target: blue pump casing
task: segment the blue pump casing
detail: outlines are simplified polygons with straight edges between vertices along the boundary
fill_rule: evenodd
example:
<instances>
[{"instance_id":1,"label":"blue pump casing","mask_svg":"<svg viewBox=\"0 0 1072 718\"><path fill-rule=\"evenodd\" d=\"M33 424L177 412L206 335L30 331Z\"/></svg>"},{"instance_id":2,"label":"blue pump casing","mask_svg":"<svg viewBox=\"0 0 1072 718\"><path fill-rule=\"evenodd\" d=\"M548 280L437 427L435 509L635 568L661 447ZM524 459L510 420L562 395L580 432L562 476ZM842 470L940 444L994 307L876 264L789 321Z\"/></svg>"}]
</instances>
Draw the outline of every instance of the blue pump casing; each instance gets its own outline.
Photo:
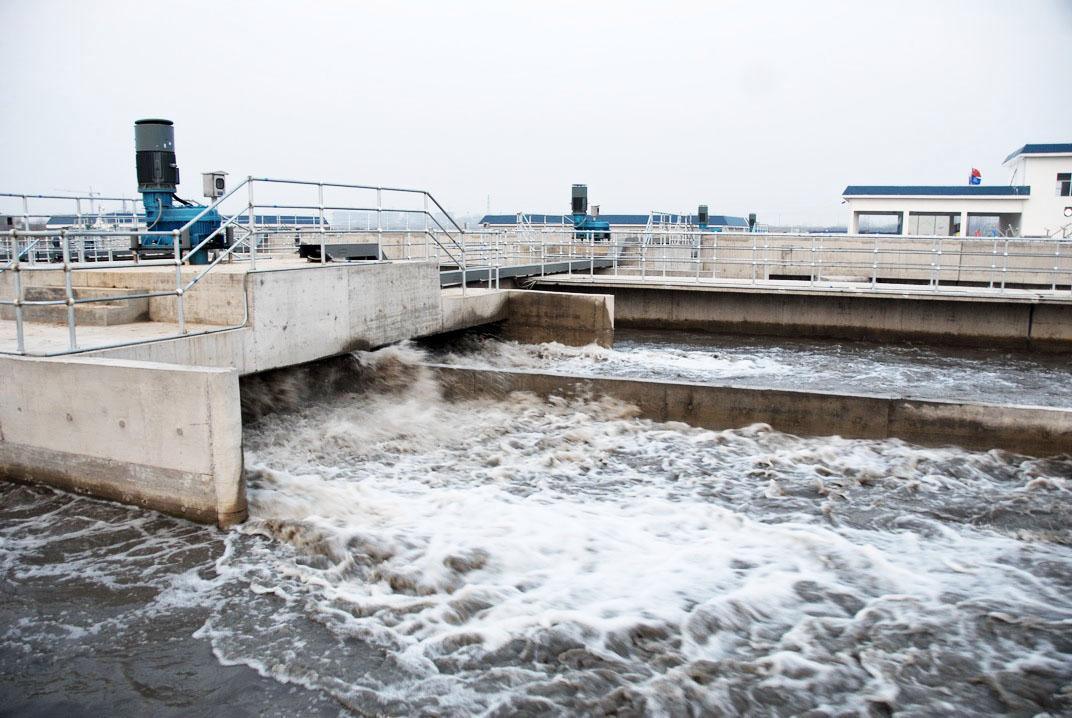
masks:
<instances>
[{"instance_id":1,"label":"blue pump casing","mask_svg":"<svg viewBox=\"0 0 1072 718\"><path fill-rule=\"evenodd\" d=\"M591 216L586 214L573 214L572 219L575 230L575 238L580 239L588 239L596 241L608 241L610 238L610 227L609 222Z\"/></svg>"},{"instance_id":2,"label":"blue pump casing","mask_svg":"<svg viewBox=\"0 0 1072 718\"><path fill-rule=\"evenodd\" d=\"M175 192L179 179L179 171L176 163L173 122L165 119L143 119L135 122L135 141L138 190L142 195L146 216L147 229L153 233L134 237L132 249L136 251L174 252L175 237L171 234L174 230L181 230L192 220L199 218L189 229L183 231L179 238L180 251L190 252L215 232L213 239L188 257L191 264L205 264L209 262L208 250L227 248L231 243L230 229L218 231L223 220L216 210L210 210L198 218L205 209L203 205L192 204L174 205Z\"/></svg>"},{"instance_id":3,"label":"blue pump casing","mask_svg":"<svg viewBox=\"0 0 1072 718\"><path fill-rule=\"evenodd\" d=\"M153 234L139 236L139 249L169 251L174 249L174 238L170 233L175 230L180 230L205 209L202 205L184 206L175 206L170 192L142 191L143 201L146 212L147 229L153 232L168 232L164 235ZM204 214L201 218L179 237L180 250L186 252L197 246L220 227L222 219L217 210L213 209ZM189 262L196 265L209 263L208 249L219 249L228 247L228 238L226 232L219 232L208 244L190 256Z\"/></svg>"}]
</instances>

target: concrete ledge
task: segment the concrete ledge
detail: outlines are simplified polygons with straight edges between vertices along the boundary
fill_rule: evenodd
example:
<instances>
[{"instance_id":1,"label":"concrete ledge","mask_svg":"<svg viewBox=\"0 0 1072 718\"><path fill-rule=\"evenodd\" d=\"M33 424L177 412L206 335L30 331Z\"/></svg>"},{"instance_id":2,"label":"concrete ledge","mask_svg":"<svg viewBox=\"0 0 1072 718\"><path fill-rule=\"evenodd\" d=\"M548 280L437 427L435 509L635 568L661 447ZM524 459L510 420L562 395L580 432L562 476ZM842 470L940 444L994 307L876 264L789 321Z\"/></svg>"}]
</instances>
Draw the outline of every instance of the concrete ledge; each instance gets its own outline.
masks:
<instances>
[{"instance_id":1,"label":"concrete ledge","mask_svg":"<svg viewBox=\"0 0 1072 718\"><path fill-rule=\"evenodd\" d=\"M548 279L539 279L538 284L569 292L613 294L618 325L642 328L672 328L731 333L873 340L906 339L950 345L1019 347L1062 352L1072 351L1072 302L1049 303L1014 297L953 297L937 295L861 294L779 289L681 286L645 286L620 282L591 285Z\"/></svg>"},{"instance_id":2,"label":"concrete ledge","mask_svg":"<svg viewBox=\"0 0 1072 718\"><path fill-rule=\"evenodd\" d=\"M614 297L609 295L511 289L468 289L464 296L459 289L447 289L442 294L443 319L440 332L450 332L501 321L503 336L524 343L538 343L554 341L564 344L579 346L595 343L610 347L613 342L614 318Z\"/></svg>"},{"instance_id":3,"label":"concrete ledge","mask_svg":"<svg viewBox=\"0 0 1072 718\"><path fill-rule=\"evenodd\" d=\"M196 521L227 526L246 518L246 500L242 476L241 425L238 376L236 370L172 365L109 359L81 358L52 359L1 357L0 384L4 388L0 410L0 476L9 480L39 483L166 512Z\"/></svg>"},{"instance_id":4,"label":"concrete ledge","mask_svg":"<svg viewBox=\"0 0 1072 718\"><path fill-rule=\"evenodd\" d=\"M777 430L800 435L838 435L848 438L874 439L897 438L928 446L954 445L977 450L999 449L1034 456L1047 456L1072 452L1072 410L910 399L890 396L840 394L643 380L575 376L562 374L431 365L442 381L447 398L479 396L504 397L512 391L526 391L541 395L606 395L637 405L643 417L660 421L678 421L709 429L735 428L754 423L767 423Z\"/></svg>"},{"instance_id":5,"label":"concrete ledge","mask_svg":"<svg viewBox=\"0 0 1072 718\"><path fill-rule=\"evenodd\" d=\"M554 341L564 344L582 346L593 342L608 347L613 345L614 316L614 297L606 294L591 294L581 295L572 293L528 290L509 290L506 309L507 319L504 325L504 336L524 343L538 343Z\"/></svg>"}]
</instances>

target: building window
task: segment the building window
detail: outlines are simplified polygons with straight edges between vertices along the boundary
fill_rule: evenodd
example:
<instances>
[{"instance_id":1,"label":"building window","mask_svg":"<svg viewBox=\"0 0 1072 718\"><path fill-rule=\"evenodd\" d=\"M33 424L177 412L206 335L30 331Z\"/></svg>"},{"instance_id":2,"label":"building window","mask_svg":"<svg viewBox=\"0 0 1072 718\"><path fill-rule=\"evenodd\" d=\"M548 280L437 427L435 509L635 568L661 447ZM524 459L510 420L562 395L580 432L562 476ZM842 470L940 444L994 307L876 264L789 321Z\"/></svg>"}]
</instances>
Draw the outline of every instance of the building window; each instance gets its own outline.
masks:
<instances>
[{"instance_id":1,"label":"building window","mask_svg":"<svg viewBox=\"0 0 1072 718\"><path fill-rule=\"evenodd\" d=\"M1057 196L1068 197L1072 196L1072 173L1057 173Z\"/></svg>"}]
</instances>

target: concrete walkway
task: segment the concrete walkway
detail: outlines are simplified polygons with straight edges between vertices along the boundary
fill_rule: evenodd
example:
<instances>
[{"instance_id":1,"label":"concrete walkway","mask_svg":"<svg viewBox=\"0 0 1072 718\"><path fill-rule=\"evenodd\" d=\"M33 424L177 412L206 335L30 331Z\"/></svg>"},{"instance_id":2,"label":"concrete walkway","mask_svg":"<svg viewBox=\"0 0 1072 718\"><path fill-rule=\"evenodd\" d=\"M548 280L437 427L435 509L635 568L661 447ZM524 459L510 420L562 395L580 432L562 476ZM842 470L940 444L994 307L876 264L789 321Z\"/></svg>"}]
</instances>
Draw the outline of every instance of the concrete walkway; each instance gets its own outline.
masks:
<instances>
[{"instance_id":1,"label":"concrete walkway","mask_svg":"<svg viewBox=\"0 0 1072 718\"><path fill-rule=\"evenodd\" d=\"M692 277L617 275L603 273L592 276L588 274L554 274L535 278L535 283L541 285L581 285L601 287L660 288L715 292L723 291L774 294L805 294L831 296L890 297L973 301L984 301L1022 303L1072 303L1072 291L1060 289L1056 292L1013 288L987 287L943 286L937 289L927 285L913 284L898 284L824 280L813 283L800 280L759 280L755 281L724 279L696 279Z\"/></svg>"},{"instance_id":2,"label":"concrete walkway","mask_svg":"<svg viewBox=\"0 0 1072 718\"><path fill-rule=\"evenodd\" d=\"M158 340L180 336L178 323L168 322L142 321L118 325L104 326L78 325L76 336L78 351L86 351L123 344ZM38 356L65 353L69 348L68 328L66 324L35 323L24 324L25 345L27 353ZM0 352L15 353L17 347L16 324L13 320L0 320ZM223 329L218 325L186 323L186 336L199 334L206 331Z\"/></svg>"}]
</instances>

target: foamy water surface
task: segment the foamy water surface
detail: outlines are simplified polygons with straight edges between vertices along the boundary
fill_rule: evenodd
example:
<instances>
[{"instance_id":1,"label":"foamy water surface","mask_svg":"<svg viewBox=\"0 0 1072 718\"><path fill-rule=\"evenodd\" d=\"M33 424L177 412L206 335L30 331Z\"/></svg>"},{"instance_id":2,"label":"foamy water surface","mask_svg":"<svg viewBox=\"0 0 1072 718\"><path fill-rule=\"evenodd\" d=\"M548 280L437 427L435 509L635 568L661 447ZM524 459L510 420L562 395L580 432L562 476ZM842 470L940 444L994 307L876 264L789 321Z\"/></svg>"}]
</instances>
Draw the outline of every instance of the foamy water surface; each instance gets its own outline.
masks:
<instances>
[{"instance_id":1,"label":"foamy water surface","mask_svg":"<svg viewBox=\"0 0 1072 718\"><path fill-rule=\"evenodd\" d=\"M197 616L191 631L227 670L251 669L307 713L336 709L363 715L827 715L1058 714L1072 710L1072 459L920 448L900 442L797 438L760 425L718 432L637 419L633 407L607 400L545 402L520 393L504 401L445 402L414 349L404 347L363 354L325 374L267 378L246 385L250 521L225 534L162 518L146 523L135 510L76 499L117 513L89 521L54 514L62 495L18 499L6 488L5 503L25 506L0 524L0 557L5 595L20 596L33 581L63 581L64 546L91 546L77 554L80 586L101 585L136 606L115 615L96 606L41 623L26 615L1 634L2 655L40 656L54 636L82 648L94 644L86 633L124 634L138 617ZM30 666L3 669L31 687Z\"/></svg>"},{"instance_id":2,"label":"foamy water surface","mask_svg":"<svg viewBox=\"0 0 1072 718\"><path fill-rule=\"evenodd\" d=\"M1001 349L943 349L923 345L777 339L749 336L732 336L676 331L617 330L613 349L596 346L572 347L556 343L524 344L474 334L435 350L435 360L460 365L554 371L566 373L851 393L875 394L1033 405L1072 407L1072 371L1066 355L1029 354Z\"/></svg>"}]
</instances>

